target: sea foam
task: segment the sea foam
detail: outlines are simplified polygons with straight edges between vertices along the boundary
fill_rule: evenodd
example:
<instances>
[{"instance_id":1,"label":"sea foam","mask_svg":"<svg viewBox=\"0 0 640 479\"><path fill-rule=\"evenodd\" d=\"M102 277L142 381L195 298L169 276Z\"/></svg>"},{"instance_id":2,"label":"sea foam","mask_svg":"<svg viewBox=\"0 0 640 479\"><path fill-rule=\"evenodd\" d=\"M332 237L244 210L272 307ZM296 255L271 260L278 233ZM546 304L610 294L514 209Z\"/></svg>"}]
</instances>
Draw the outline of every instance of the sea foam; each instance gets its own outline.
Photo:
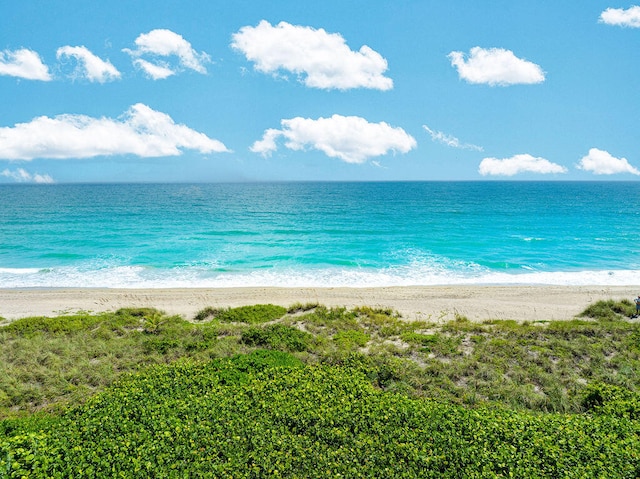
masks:
<instances>
[{"instance_id":1,"label":"sea foam","mask_svg":"<svg viewBox=\"0 0 640 479\"><path fill-rule=\"evenodd\" d=\"M0 284L6 288L186 288L269 287L378 287L484 284L489 285L598 285L617 286L637 284L640 271L635 270L572 271L503 273L487 270L470 272L435 270L420 268L386 268L382 269L344 268L291 269L260 271L223 272L197 267L183 267L171 269L161 269L136 266L119 266L92 270L82 270L72 267L62 267L35 269L0 269Z\"/></svg>"}]
</instances>

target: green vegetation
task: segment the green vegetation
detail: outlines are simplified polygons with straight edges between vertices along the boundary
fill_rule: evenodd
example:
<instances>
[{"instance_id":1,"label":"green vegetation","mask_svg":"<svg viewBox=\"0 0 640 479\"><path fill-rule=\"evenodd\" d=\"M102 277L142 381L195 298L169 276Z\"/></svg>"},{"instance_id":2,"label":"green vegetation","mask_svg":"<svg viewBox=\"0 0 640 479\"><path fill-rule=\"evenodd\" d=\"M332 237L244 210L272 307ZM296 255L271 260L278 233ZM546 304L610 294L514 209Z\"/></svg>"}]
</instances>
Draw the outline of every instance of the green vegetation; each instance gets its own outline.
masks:
<instances>
[{"instance_id":1,"label":"green vegetation","mask_svg":"<svg viewBox=\"0 0 640 479\"><path fill-rule=\"evenodd\" d=\"M300 303L296 303L294 304L288 308L287 312L290 314L305 312L312 310L320 306L318 303L308 303L304 304Z\"/></svg>"},{"instance_id":2,"label":"green vegetation","mask_svg":"<svg viewBox=\"0 0 640 479\"><path fill-rule=\"evenodd\" d=\"M580 314L581 317L587 317L602 320L614 320L635 315L635 306L630 300L623 300L619 302L611 300L604 301L599 301L591 305Z\"/></svg>"},{"instance_id":3,"label":"green vegetation","mask_svg":"<svg viewBox=\"0 0 640 479\"><path fill-rule=\"evenodd\" d=\"M128 309L101 315L80 314L55 318L24 318L0 328L0 478L9 477L584 477L636 478L640 471L640 323L627 319L635 312L627 302L604 301L588 307L578 320L563 322L518 323L514 321L471 322L462 317L443 325L404 321L392 310L328 308L314 304L283 307L268 305L202 311L193 323L152 309Z\"/></svg>"},{"instance_id":4,"label":"green vegetation","mask_svg":"<svg viewBox=\"0 0 640 479\"><path fill-rule=\"evenodd\" d=\"M265 305L243 306L242 307L221 309L207 308L197 313L195 320L200 321L208 319L214 319L223 322L260 323L270 322L279 318L287 313L287 309L283 307L270 304Z\"/></svg>"},{"instance_id":5,"label":"green vegetation","mask_svg":"<svg viewBox=\"0 0 640 479\"><path fill-rule=\"evenodd\" d=\"M337 343L340 349L351 350L364 347L368 342L371 337L361 331L357 330L348 330L344 331L339 331L334 335L333 340Z\"/></svg>"},{"instance_id":6,"label":"green vegetation","mask_svg":"<svg viewBox=\"0 0 640 479\"><path fill-rule=\"evenodd\" d=\"M253 327L246 330L242 333L241 340L243 343L251 346L266 347L272 349L294 352L298 352L307 351L310 347L314 337L310 334L287 325L279 324L274 324L263 328L257 328Z\"/></svg>"}]
</instances>

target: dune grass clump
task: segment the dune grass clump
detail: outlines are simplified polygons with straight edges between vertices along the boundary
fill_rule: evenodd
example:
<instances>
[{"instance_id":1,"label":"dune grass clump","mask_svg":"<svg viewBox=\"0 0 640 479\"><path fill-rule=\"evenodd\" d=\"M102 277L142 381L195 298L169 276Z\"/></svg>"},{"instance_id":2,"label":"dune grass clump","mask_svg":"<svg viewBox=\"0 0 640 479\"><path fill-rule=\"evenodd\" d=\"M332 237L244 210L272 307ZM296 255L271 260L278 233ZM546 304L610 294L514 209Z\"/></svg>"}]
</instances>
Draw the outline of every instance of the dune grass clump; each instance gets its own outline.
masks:
<instances>
[{"instance_id":1,"label":"dune grass clump","mask_svg":"<svg viewBox=\"0 0 640 479\"><path fill-rule=\"evenodd\" d=\"M413 332L406 332L400 335L400 338L404 341L408 343L416 344L424 347L428 347L438 342L439 340L439 336L435 334L426 334L418 333L411 331Z\"/></svg>"},{"instance_id":2,"label":"dune grass clump","mask_svg":"<svg viewBox=\"0 0 640 479\"><path fill-rule=\"evenodd\" d=\"M258 305L219 309L208 307L197 313L195 317L196 321L203 321L209 319L213 319L222 322L232 322L253 324L269 322L278 319L287 314L287 308L271 304L260 304Z\"/></svg>"},{"instance_id":3,"label":"dune grass clump","mask_svg":"<svg viewBox=\"0 0 640 479\"><path fill-rule=\"evenodd\" d=\"M203 321L213 319L219 314L220 310L216 308L212 307L206 307L201 310L194 316L194 320L197 321Z\"/></svg>"},{"instance_id":4,"label":"dune grass clump","mask_svg":"<svg viewBox=\"0 0 640 479\"><path fill-rule=\"evenodd\" d=\"M106 314L92 315L87 313L54 317L34 317L18 319L1 328L3 331L25 337L32 337L36 335L45 334L61 335L74 333L83 330L99 325L109 328L120 328L133 327L140 324L140 318L128 315L118 315Z\"/></svg>"},{"instance_id":5,"label":"dune grass clump","mask_svg":"<svg viewBox=\"0 0 640 479\"><path fill-rule=\"evenodd\" d=\"M629 318L635 315L635 305L630 301L625 299L620 301L611 300L601 300L587 307L584 311L579 314L580 317L586 317L603 321L609 321Z\"/></svg>"},{"instance_id":6,"label":"dune grass clump","mask_svg":"<svg viewBox=\"0 0 640 479\"><path fill-rule=\"evenodd\" d=\"M69 402L80 402L109 385L124 372L131 372L149 365L165 362L186 354L185 350L188 344L201 341L207 330L201 327L194 333L189 332L191 325L177 316L167 316L155 309L123 309L113 313L92 314L82 313L51 318L41 317L23 318L0 327L0 417L53 407Z\"/></svg>"},{"instance_id":7,"label":"dune grass clump","mask_svg":"<svg viewBox=\"0 0 640 479\"><path fill-rule=\"evenodd\" d=\"M254 346L290 352L300 352L309 350L313 343L313 335L299 330L293 327L281 324L272 324L265 327L252 327L244 331L241 336L241 341L250 346Z\"/></svg>"},{"instance_id":8,"label":"dune grass clump","mask_svg":"<svg viewBox=\"0 0 640 479\"><path fill-rule=\"evenodd\" d=\"M304 303L297 302L292 305L287 309L287 313L290 314L303 313L311 311L321 306L317 303Z\"/></svg>"}]
</instances>

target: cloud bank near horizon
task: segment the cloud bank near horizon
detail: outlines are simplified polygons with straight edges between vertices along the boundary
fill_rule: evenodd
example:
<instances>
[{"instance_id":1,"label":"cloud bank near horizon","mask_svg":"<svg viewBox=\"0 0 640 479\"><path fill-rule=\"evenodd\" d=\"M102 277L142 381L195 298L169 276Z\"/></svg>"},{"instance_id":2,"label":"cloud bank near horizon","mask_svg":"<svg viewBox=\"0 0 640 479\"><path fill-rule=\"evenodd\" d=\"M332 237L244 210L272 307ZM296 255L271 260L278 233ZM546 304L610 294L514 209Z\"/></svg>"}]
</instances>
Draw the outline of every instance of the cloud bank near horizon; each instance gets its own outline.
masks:
<instances>
[{"instance_id":1,"label":"cloud bank near horizon","mask_svg":"<svg viewBox=\"0 0 640 479\"><path fill-rule=\"evenodd\" d=\"M591 148L586 156L581 159L577 165L578 169L590 172L596 175L609 175L625 173L636 175L640 175L640 171L631 165L626 158L617 158L612 156L609 152L595 148Z\"/></svg>"},{"instance_id":2,"label":"cloud bank near horizon","mask_svg":"<svg viewBox=\"0 0 640 479\"><path fill-rule=\"evenodd\" d=\"M17 170L12 170L6 169L0 172L0 176L5 177L11 179L15 182L22 183L27 183L50 184L54 183L53 179L50 175L46 174L35 173L33 174L29 172L22 168L15 169Z\"/></svg>"},{"instance_id":3,"label":"cloud bank near horizon","mask_svg":"<svg viewBox=\"0 0 640 479\"><path fill-rule=\"evenodd\" d=\"M483 176L513 176L523 173L550 174L559 174L568 172L567 168L540 157L534 157L529 154L519 154L512 157L503 159L491 158L484 158L480 163L478 171Z\"/></svg>"}]
</instances>

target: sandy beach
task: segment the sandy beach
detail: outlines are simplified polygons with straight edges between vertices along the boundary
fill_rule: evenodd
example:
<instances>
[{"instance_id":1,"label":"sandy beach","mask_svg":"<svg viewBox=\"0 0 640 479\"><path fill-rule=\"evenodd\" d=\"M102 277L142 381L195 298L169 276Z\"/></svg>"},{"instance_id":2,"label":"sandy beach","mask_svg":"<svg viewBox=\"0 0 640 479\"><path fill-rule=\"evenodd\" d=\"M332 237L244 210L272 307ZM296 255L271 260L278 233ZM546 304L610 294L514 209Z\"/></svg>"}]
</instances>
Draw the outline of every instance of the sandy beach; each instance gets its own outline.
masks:
<instances>
[{"instance_id":1,"label":"sandy beach","mask_svg":"<svg viewBox=\"0 0 640 479\"><path fill-rule=\"evenodd\" d=\"M94 312L114 311L123 307L154 307L170 314L178 314L189 320L200 310L209 306L220 308L269 303L287 306L297 303L318 303L328 306L392 308L409 320L447 321L454 318L456 313L475 321L491 319L538 320L570 320L590 304L601 299L634 299L640 292L640 286L466 286L428 286L360 288L275 288L163 289L0 289L0 317L10 320L30 316L53 316L81 311Z\"/></svg>"}]
</instances>

